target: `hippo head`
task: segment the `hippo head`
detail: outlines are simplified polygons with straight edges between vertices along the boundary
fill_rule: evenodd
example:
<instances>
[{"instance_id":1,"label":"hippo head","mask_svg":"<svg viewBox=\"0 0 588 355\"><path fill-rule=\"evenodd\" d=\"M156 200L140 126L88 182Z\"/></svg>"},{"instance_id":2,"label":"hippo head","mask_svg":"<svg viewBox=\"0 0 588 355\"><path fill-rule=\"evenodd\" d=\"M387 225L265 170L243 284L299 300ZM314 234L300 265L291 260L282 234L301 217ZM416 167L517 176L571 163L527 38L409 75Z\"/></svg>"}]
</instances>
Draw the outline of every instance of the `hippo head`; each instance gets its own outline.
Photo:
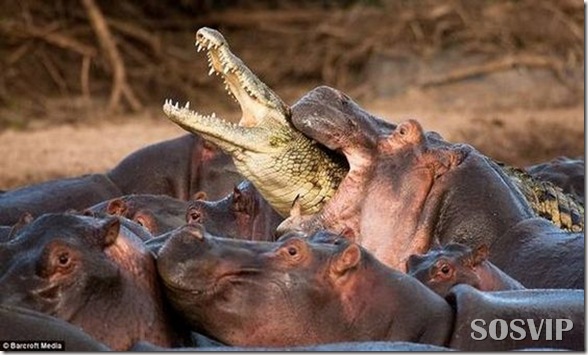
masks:
<instances>
[{"instance_id":1,"label":"hippo head","mask_svg":"<svg viewBox=\"0 0 588 355\"><path fill-rule=\"evenodd\" d=\"M342 240L340 244L313 243L301 238L294 237L279 243L257 242L214 237L209 234L200 225L186 225L169 238L159 252L157 260L158 269L168 296L174 307L187 318L192 329L230 345L300 345L354 338L358 334L350 334L350 308L345 310L345 302L341 302L346 289L356 281L353 270L358 269L363 254L358 245Z\"/></svg>"},{"instance_id":2,"label":"hippo head","mask_svg":"<svg viewBox=\"0 0 588 355\"><path fill-rule=\"evenodd\" d=\"M354 166L364 164L363 160L371 159L370 150L376 146L378 135L388 133L394 129L395 125L374 116L364 110L349 97L341 91L325 86L321 86L314 89L301 98L292 108L292 122L298 130L333 151L344 154L352 170Z\"/></svg>"},{"instance_id":3,"label":"hippo head","mask_svg":"<svg viewBox=\"0 0 588 355\"><path fill-rule=\"evenodd\" d=\"M480 288L481 278L476 272L476 268L483 262L487 260L488 252L488 246L482 245L474 250L467 246L457 243L451 243L442 248L437 248L430 250L426 255L411 255L407 262L407 269L409 274L416 278L438 294L445 297L454 285L463 283L468 284L476 288Z\"/></svg>"},{"instance_id":4,"label":"hippo head","mask_svg":"<svg viewBox=\"0 0 588 355\"><path fill-rule=\"evenodd\" d=\"M434 242L444 244L453 240L467 245L488 244L505 233L509 228L524 219L532 217L533 213L520 190L498 164L481 154L472 145L447 143L437 132L425 132L416 120L410 119L395 125L376 118L363 110L337 90L321 87L311 92L292 108L292 122L299 129L322 145L345 155L350 168L332 198L326 202L319 213L311 216L293 214L278 227L278 236L294 230L311 234L322 228L342 234L363 246L388 266L405 272L406 261L411 254L425 253Z\"/></svg>"},{"instance_id":5,"label":"hippo head","mask_svg":"<svg viewBox=\"0 0 588 355\"><path fill-rule=\"evenodd\" d=\"M186 222L191 223L200 223L204 225L207 231L214 235L222 237L255 240L273 240L273 232L277 226L283 219L263 198L252 183L246 180L235 186L231 193L219 201L208 201L204 199L197 199L190 202L186 215Z\"/></svg>"},{"instance_id":6,"label":"hippo head","mask_svg":"<svg viewBox=\"0 0 588 355\"><path fill-rule=\"evenodd\" d=\"M106 286L97 288L95 292L106 292L109 287L114 288L118 287L118 269L115 263L107 258L103 251L115 243L119 232L119 221L115 218L100 220L88 217L47 214L23 227L8 242L0 244L0 254L4 261L0 267L0 284L11 291L2 293L0 303L5 303L28 307L47 313L60 315L66 319L75 315L90 296L93 283ZM71 228L64 229L63 224L68 224ZM87 290L85 294L79 290Z\"/></svg>"},{"instance_id":7,"label":"hippo head","mask_svg":"<svg viewBox=\"0 0 588 355\"><path fill-rule=\"evenodd\" d=\"M21 228L6 243L0 243L0 284L4 290L0 295L0 303L32 309L63 319L82 328L85 332L114 349L121 350L127 349L135 342L142 339L169 346L174 342L171 331L164 325L165 321L153 256L142 244L139 238L124 234L118 217L99 218L70 214L45 214Z\"/></svg>"},{"instance_id":8,"label":"hippo head","mask_svg":"<svg viewBox=\"0 0 588 355\"><path fill-rule=\"evenodd\" d=\"M187 202L183 201L164 195L134 194L115 198L98 204L89 208L88 211L99 215L104 214L124 217L131 220L147 229L153 235L158 235L163 234L179 226L184 224L184 214L187 207Z\"/></svg>"}]
</instances>

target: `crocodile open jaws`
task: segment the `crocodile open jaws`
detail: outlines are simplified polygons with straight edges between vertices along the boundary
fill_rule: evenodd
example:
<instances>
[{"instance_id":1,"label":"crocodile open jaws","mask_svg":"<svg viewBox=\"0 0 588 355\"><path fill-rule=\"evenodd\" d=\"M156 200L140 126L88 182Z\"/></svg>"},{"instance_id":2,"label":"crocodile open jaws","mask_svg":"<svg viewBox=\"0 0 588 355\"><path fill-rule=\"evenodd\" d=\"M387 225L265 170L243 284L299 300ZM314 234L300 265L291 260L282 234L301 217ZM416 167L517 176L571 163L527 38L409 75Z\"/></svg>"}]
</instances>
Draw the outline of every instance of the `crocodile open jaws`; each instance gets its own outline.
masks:
<instances>
[{"instance_id":1,"label":"crocodile open jaws","mask_svg":"<svg viewBox=\"0 0 588 355\"><path fill-rule=\"evenodd\" d=\"M265 199L283 216L287 216L294 201L298 197L303 214L317 213L322 206L334 193L347 171L344 160L339 161L323 148L294 128L290 121L290 107L276 94L252 73L250 69L236 56L230 51L228 43L218 31L208 28L200 28L196 35L196 46L198 51L206 50L210 69L209 75L215 73L221 76L230 95L234 96L243 111L238 125L217 118L215 114L203 115L189 109L189 102L183 107L166 99L163 109L165 114L174 122L186 130L199 135L212 142L231 155L239 172L246 177L254 184Z\"/></svg>"}]
</instances>

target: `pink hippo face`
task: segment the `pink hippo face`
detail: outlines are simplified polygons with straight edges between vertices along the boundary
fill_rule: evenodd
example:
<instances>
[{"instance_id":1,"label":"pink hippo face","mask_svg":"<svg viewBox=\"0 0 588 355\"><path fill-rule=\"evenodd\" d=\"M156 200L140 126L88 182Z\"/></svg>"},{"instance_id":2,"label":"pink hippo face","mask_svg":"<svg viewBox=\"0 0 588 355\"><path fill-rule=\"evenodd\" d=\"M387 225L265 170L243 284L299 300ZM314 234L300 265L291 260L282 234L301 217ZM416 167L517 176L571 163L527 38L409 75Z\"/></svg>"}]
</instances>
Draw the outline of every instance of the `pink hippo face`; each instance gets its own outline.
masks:
<instances>
[{"instance_id":1,"label":"pink hippo face","mask_svg":"<svg viewBox=\"0 0 588 355\"><path fill-rule=\"evenodd\" d=\"M157 264L168 298L175 309L186 318L192 329L227 344L243 346L296 346L344 341L379 340L422 340L441 345L451 329L452 312L446 302L412 277L396 272L380 263L358 245L343 238L336 239L319 237L308 239L294 236L279 242L259 242L215 237L208 234L201 225L187 225L173 232L158 253ZM422 313L413 314L408 304L417 304Z\"/></svg>"}]
</instances>

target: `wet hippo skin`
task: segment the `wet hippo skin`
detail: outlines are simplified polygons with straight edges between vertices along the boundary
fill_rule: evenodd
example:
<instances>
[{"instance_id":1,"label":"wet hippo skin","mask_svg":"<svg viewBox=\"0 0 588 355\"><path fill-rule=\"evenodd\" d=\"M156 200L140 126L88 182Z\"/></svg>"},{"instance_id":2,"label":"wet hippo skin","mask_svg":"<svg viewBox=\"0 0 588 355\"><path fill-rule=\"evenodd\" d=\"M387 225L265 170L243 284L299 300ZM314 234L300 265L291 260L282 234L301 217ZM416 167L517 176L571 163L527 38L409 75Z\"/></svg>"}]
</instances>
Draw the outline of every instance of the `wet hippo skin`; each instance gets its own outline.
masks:
<instances>
[{"instance_id":1,"label":"wet hippo skin","mask_svg":"<svg viewBox=\"0 0 588 355\"><path fill-rule=\"evenodd\" d=\"M100 202L122 194L120 189L106 176L102 174L93 174L72 178L53 180L8 191L0 195L0 225L11 225L17 222L22 214L28 212L35 216L45 213L62 212L72 209L80 210Z\"/></svg>"},{"instance_id":2,"label":"wet hippo skin","mask_svg":"<svg viewBox=\"0 0 588 355\"><path fill-rule=\"evenodd\" d=\"M204 141L201 137L193 134L187 134L176 138L150 145L134 152L125 158L115 167L106 174L122 191L121 195L142 194L167 195L182 200L188 200L199 191L204 191L211 198L218 199L229 193L235 184L239 183L243 178L236 170L231 158L213 145Z\"/></svg>"},{"instance_id":3,"label":"wet hippo skin","mask_svg":"<svg viewBox=\"0 0 588 355\"><path fill-rule=\"evenodd\" d=\"M468 285L462 284L454 287L446 297L456 310L455 327L449 347L467 351L497 351L530 348L555 348L579 351L584 351L585 334L584 323L585 316L584 305L584 290L521 290L490 292L479 291ZM525 332L524 337L520 330L512 328L508 329L508 333L512 333L515 340L508 334L503 340L494 340L489 332L490 322L497 320L503 320L509 324L514 319L521 319L523 322L515 322L516 326L523 328ZM556 340L556 319L569 319L573 325L571 330L561 332L561 340ZM533 339L527 322L528 318L533 320L537 330L543 319L544 323L538 340ZM482 339L484 332L471 326L473 320L483 320L485 324L486 338ZM503 337L498 324L497 338ZM548 328L547 320L551 320L551 329ZM552 338L547 341L547 331ZM478 321L476 325L481 327L482 323ZM474 331L474 337L481 340L471 339Z\"/></svg>"},{"instance_id":4,"label":"wet hippo skin","mask_svg":"<svg viewBox=\"0 0 588 355\"><path fill-rule=\"evenodd\" d=\"M294 351L315 352L320 351L331 352L335 351L340 352L350 351L354 352L377 351L391 351L402 352L413 351L418 352L441 351L450 351L455 350L449 348L432 345L406 342L395 342L374 341L370 342L348 342L334 343L310 346L276 347L235 347L229 346L211 347L189 348L177 348L173 349L158 347L145 342L138 342L130 351L190 351L211 352L215 351L222 352L232 351L247 352L263 352L267 351L274 352Z\"/></svg>"},{"instance_id":5,"label":"wet hippo skin","mask_svg":"<svg viewBox=\"0 0 588 355\"><path fill-rule=\"evenodd\" d=\"M64 351L111 351L111 349L83 332L80 328L62 320L54 317L28 309L3 305L0 305L0 340L43 341L64 341Z\"/></svg>"},{"instance_id":6,"label":"wet hippo skin","mask_svg":"<svg viewBox=\"0 0 588 355\"><path fill-rule=\"evenodd\" d=\"M81 328L88 334L114 350L125 350L139 340L146 340L158 345L171 347L186 344L188 333L184 328L177 329L173 314L168 308L162 296L152 254L143 245L141 239L126 228L121 228L118 217L98 218L71 214L45 214L23 226L6 242L0 244L0 286L3 290L0 294L0 304L27 308L55 316Z\"/></svg>"},{"instance_id":7,"label":"wet hippo skin","mask_svg":"<svg viewBox=\"0 0 588 355\"><path fill-rule=\"evenodd\" d=\"M490 248L490 261L506 273L528 288L562 288L585 289L585 237L583 233L576 233L563 231L542 218L534 218L520 222L499 238Z\"/></svg>"},{"instance_id":8,"label":"wet hippo skin","mask_svg":"<svg viewBox=\"0 0 588 355\"><path fill-rule=\"evenodd\" d=\"M447 341L452 325L452 311L445 301L415 279L386 267L356 244L342 239L336 244L316 243L300 238L290 238L283 242L258 242L212 237L199 225L186 225L170 237L158 253L157 265L167 296L174 307L188 322L193 330L226 344L238 346L299 346L346 341L369 341L373 340L406 341L442 345ZM411 305L417 305L419 311L411 311Z\"/></svg>"}]
</instances>

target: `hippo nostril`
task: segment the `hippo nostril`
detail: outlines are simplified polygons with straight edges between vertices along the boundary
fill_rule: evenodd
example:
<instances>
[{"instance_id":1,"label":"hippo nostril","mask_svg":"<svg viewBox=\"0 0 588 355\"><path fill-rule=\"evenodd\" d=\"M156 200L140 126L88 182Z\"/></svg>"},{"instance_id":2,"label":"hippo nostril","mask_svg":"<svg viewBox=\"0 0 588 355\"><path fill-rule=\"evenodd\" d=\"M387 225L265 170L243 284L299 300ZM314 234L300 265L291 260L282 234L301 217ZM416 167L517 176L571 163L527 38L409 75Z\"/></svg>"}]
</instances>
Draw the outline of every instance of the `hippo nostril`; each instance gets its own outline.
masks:
<instances>
[{"instance_id":1,"label":"hippo nostril","mask_svg":"<svg viewBox=\"0 0 588 355\"><path fill-rule=\"evenodd\" d=\"M203 233L201 229L202 228L195 228L195 226L191 225L187 225L185 229L184 227L183 233L182 233L184 237L182 239L185 241L190 242L190 241L195 239L199 241L203 241L204 239Z\"/></svg>"}]
</instances>

